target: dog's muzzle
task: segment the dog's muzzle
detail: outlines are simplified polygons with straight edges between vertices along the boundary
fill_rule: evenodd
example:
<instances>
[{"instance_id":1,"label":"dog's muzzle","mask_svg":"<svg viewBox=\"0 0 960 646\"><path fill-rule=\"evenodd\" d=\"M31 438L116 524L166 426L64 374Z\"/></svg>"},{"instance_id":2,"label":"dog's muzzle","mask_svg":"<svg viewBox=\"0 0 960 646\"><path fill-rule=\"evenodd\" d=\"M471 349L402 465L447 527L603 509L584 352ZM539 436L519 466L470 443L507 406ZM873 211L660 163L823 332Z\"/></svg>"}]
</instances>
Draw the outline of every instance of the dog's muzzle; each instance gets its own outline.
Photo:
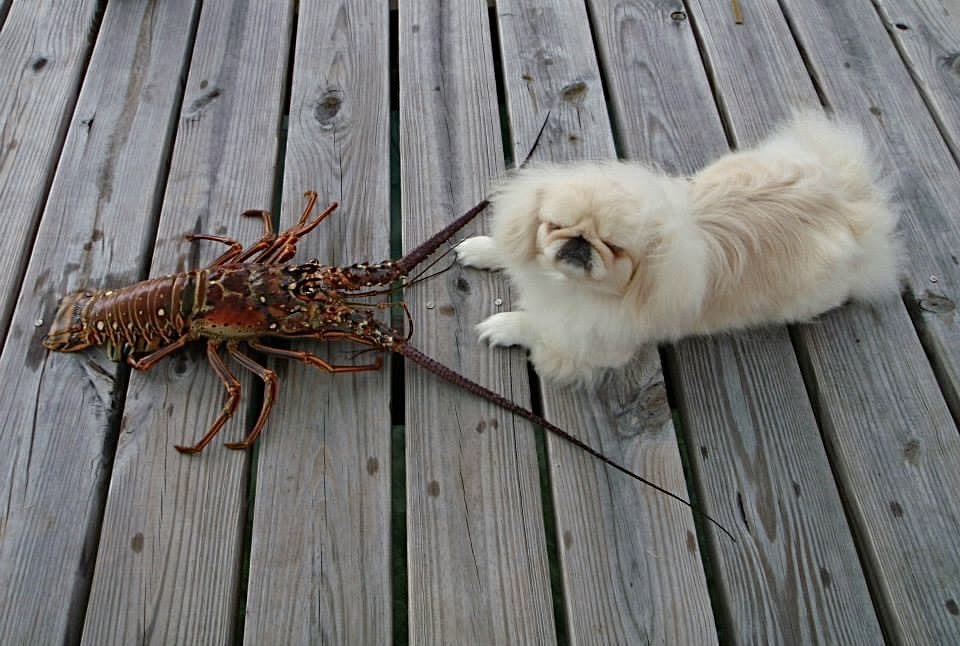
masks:
<instances>
[{"instance_id":1,"label":"dog's muzzle","mask_svg":"<svg viewBox=\"0 0 960 646\"><path fill-rule=\"evenodd\" d=\"M580 267L587 271L591 270L592 260L592 248L589 242L581 236L570 239L562 245L556 256L556 260L565 262L572 265Z\"/></svg>"}]
</instances>

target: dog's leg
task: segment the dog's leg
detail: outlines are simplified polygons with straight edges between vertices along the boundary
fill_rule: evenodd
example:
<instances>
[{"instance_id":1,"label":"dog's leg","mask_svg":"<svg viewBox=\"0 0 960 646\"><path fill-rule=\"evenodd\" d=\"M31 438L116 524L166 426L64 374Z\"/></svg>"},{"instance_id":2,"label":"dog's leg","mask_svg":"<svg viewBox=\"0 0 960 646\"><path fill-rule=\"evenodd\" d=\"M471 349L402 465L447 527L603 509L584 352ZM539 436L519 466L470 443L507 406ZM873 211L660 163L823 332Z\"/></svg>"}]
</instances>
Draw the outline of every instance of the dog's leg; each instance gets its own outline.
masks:
<instances>
[{"instance_id":1,"label":"dog's leg","mask_svg":"<svg viewBox=\"0 0 960 646\"><path fill-rule=\"evenodd\" d=\"M459 262L464 265L480 269L495 270L500 269L504 266L502 255L491 236L475 236L465 240L457 245L455 249Z\"/></svg>"},{"instance_id":2,"label":"dog's leg","mask_svg":"<svg viewBox=\"0 0 960 646\"><path fill-rule=\"evenodd\" d=\"M573 354L566 348L552 346L542 338L533 319L525 311L513 311L492 315L476 326L481 340L489 343L493 346L521 346L530 350L530 358L539 374L548 380L559 383L589 382L595 371L596 366L585 362Z\"/></svg>"},{"instance_id":3,"label":"dog's leg","mask_svg":"<svg viewBox=\"0 0 960 646\"><path fill-rule=\"evenodd\" d=\"M508 347L513 346L520 346L531 348L541 340L534 323L525 311L513 311L494 314L475 326L481 340L487 342L492 346Z\"/></svg>"},{"instance_id":4,"label":"dog's leg","mask_svg":"<svg viewBox=\"0 0 960 646\"><path fill-rule=\"evenodd\" d=\"M582 361L565 349L556 349L544 343L539 343L531 348L530 359L537 373L545 379L558 385L574 384L587 385L591 383L599 373L599 367Z\"/></svg>"}]
</instances>

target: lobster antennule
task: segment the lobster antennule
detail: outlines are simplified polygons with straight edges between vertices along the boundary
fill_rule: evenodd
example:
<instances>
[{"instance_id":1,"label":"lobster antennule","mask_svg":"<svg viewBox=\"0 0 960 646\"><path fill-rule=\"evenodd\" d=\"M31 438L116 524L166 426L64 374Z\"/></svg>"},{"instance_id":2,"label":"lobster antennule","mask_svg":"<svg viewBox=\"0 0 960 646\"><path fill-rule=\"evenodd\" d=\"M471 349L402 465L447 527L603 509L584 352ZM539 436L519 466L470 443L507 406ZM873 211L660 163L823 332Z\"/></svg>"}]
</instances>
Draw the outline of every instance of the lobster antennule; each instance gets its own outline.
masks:
<instances>
[{"instance_id":1,"label":"lobster antennule","mask_svg":"<svg viewBox=\"0 0 960 646\"><path fill-rule=\"evenodd\" d=\"M543 429L575 446L614 469L667 496L681 503L714 525L736 543L734 536L720 523L687 500L657 484L633 472L607 457L589 445L542 417L478 383L471 380L424 354L415 348L398 340L391 349L443 379L499 406L509 412L524 418Z\"/></svg>"},{"instance_id":2,"label":"lobster antennule","mask_svg":"<svg viewBox=\"0 0 960 646\"><path fill-rule=\"evenodd\" d=\"M396 261L394 265L403 275L407 274L422 261L437 250L441 245L472 220L490 204L489 199L483 199L479 203L424 242ZM517 168L522 168L530 161L543 135L550 118L549 109L527 154Z\"/></svg>"},{"instance_id":3,"label":"lobster antennule","mask_svg":"<svg viewBox=\"0 0 960 646\"><path fill-rule=\"evenodd\" d=\"M433 253L445 242L472 220L490 204L489 200L484 199L465 213L405 255L394 262L394 266L398 269L401 274L406 275L422 261Z\"/></svg>"}]
</instances>

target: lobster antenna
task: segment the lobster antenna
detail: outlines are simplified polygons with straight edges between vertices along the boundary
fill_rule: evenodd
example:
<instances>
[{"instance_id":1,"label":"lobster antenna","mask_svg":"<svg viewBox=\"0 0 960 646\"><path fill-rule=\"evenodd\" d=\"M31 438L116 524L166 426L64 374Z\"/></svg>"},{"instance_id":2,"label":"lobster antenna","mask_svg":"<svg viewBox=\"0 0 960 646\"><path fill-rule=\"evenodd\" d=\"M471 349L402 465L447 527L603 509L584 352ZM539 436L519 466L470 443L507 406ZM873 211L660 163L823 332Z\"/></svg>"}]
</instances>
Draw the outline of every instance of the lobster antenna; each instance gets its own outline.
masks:
<instances>
[{"instance_id":1,"label":"lobster antenna","mask_svg":"<svg viewBox=\"0 0 960 646\"><path fill-rule=\"evenodd\" d=\"M400 273L407 274L423 260L434 252L446 241L473 219L489 205L489 200L483 199L472 208L395 262L394 265Z\"/></svg>"},{"instance_id":2,"label":"lobster antenna","mask_svg":"<svg viewBox=\"0 0 960 646\"><path fill-rule=\"evenodd\" d=\"M548 109L537 135L534 140L532 145L523 161L515 168L524 168L531 159L535 150L536 150L549 120L550 112Z\"/></svg>"},{"instance_id":3,"label":"lobster antenna","mask_svg":"<svg viewBox=\"0 0 960 646\"><path fill-rule=\"evenodd\" d=\"M483 199L472 208L415 248L399 259L394 262L394 266L401 274L407 274L427 257L436 251L439 247L473 219L489 205L489 199ZM540 141L549 119L550 112L548 111L528 154L518 168L522 168L530 160Z\"/></svg>"},{"instance_id":4,"label":"lobster antenna","mask_svg":"<svg viewBox=\"0 0 960 646\"><path fill-rule=\"evenodd\" d=\"M408 287L420 282L441 274L451 269L456 263L455 258L448 266L429 275L425 276L427 272L455 249L457 245L453 245L432 261L415 276L403 284L404 288Z\"/></svg>"},{"instance_id":5,"label":"lobster antenna","mask_svg":"<svg viewBox=\"0 0 960 646\"><path fill-rule=\"evenodd\" d=\"M407 288L447 272L455 266L456 260L451 261L447 266L431 274L425 276L426 272L446 256L453 248L445 252L436 259L432 261L418 274L409 280L401 284L396 284L382 289L370 290L359 292L351 292L350 296L357 297L364 297L390 295L400 293Z\"/></svg>"},{"instance_id":6,"label":"lobster antenna","mask_svg":"<svg viewBox=\"0 0 960 646\"><path fill-rule=\"evenodd\" d=\"M445 380L499 406L512 413L524 418L554 435L563 439L614 469L679 502L691 509L691 511L714 525L735 543L736 539L728 529L697 506L650 480L633 472L607 457L586 443L542 417L478 383L473 381L431 358L413 347L404 343L397 343L391 349Z\"/></svg>"}]
</instances>

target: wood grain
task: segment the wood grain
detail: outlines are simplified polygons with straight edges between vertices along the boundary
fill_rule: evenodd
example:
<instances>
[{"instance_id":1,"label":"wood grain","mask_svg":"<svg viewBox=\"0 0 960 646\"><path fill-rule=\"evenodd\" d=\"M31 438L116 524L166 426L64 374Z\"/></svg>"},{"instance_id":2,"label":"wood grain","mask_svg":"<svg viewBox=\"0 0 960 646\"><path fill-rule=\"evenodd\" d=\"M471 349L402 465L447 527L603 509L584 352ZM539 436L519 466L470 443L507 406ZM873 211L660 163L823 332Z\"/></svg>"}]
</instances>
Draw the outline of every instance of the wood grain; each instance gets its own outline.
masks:
<instances>
[{"instance_id":1,"label":"wood grain","mask_svg":"<svg viewBox=\"0 0 960 646\"><path fill-rule=\"evenodd\" d=\"M907 68L920 89L931 112L956 159L960 159L960 107L956 98L960 95L960 5L949 0L874 0L886 28L896 44Z\"/></svg>"},{"instance_id":2,"label":"wood grain","mask_svg":"<svg viewBox=\"0 0 960 646\"><path fill-rule=\"evenodd\" d=\"M616 643L714 643L717 637L690 511L653 490L614 473L566 443L547 437L569 635L573 641ZM522 159L548 108L551 118L534 158L561 162L582 159L610 159L616 154L585 6L572 1L534 7L517 2L500 2L497 7L514 156ZM627 370L612 375L592 389L544 387L544 407L549 418L620 463L686 498L686 488L657 349L651 348L636 359Z\"/></svg>"},{"instance_id":3,"label":"wood grain","mask_svg":"<svg viewBox=\"0 0 960 646\"><path fill-rule=\"evenodd\" d=\"M861 551L876 594L886 631L905 643L941 644L955 641L960 632L955 615L951 609L960 589L960 556L953 547L953 538L960 527L960 504L948 493L960 485L960 443L956 428L940 393L932 387L932 373L916 339L902 352L888 340L895 332L906 338L912 332L909 319L898 305L886 308L852 307L820 318L816 330L804 329L808 369L818 383L819 409L824 436L862 542ZM895 362L877 362L865 369L867 357L894 356Z\"/></svg>"},{"instance_id":4,"label":"wood grain","mask_svg":"<svg viewBox=\"0 0 960 646\"><path fill-rule=\"evenodd\" d=\"M407 535L410 642L415 643L475 643L554 642L555 636L533 430L530 426L410 365L406 366L406 415ZM409 249L487 195L489 182L503 167L486 1L465 2L421 1L400 4L399 19L401 187L404 249ZM472 328L499 296L509 306L504 287L489 275L457 267L404 293L416 323L413 343L439 361L518 402L530 402L522 357L491 353L478 345Z\"/></svg>"},{"instance_id":5,"label":"wood grain","mask_svg":"<svg viewBox=\"0 0 960 646\"><path fill-rule=\"evenodd\" d=\"M920 357L921 347L902 305L895 301L877 308L848 306L798 329L799 349L831 461L858 539L858 545L886 634L908 642L939 639L951 619L945 608L956 584L942 585L944 579L955 582L956 558L945 535L933 535L923 526L890 522L889 493L893 489L923 509L929 523L946 528L958 518L950 500L942 500L918 481L915 466L903 463L904 432L939 446L922 460L922 477L950 483L955 476L956 433L933 373ZM714 66L714 84L723 99L771 85L773 78L802 78L808 64L826 101L847 118L862 124L871 143L881 153L886 169L897 169L892 180L897 201L903 207L910 252L909 275L918 276L917 266L932 255L947 253L921 249L940 244L952 227L940 215L937 201L917 201L935 192L918 176L917 143L930 135L902 136L901 131L923 121L932 134L936 131L878 18L868 8L855 12L822 3L797 3L789 7L790 23L806 56L782 57L777 66L751 66L759 76L750 79L741 72L745 64L719 60ZM695 21L703 30L707 55L713 57L714 45L736 51L792 50L782 45L791 33L778 5L771 2L751 6L744 19L764 25L764 29L736 31L722 23L723 3L700 3ZM730 112L732 127L752 141L759 138L773 119L786 117L791 105L772 106L777 110ZM923 207L928 225L937 229L938 240L913 233L910 212ZM914 574L888 566L889 562L908 563ZM934 155L947 152L941 141L930 146ZM814 101L814 87L807 81L806 102ZM915 102L909 111L890 107L903 102ZM943 160L948 172L956 173L956 167ZM952 333L941 321L941 332Z\"/></svg>"},{"instance_id":6,"label":"wood grain","mask_svg":"<svg viewBox=\"0 0 960 646\"><path fill-rule=\"evenodd\" d=\"M734 643L880 643L882 635L833 477L786 330L775 328L748 334L686 341L676 346L676 371L683 385L678 396L690 458L704 488L707 509L737 533L736 545L717 535L714 549L717 586L724 592L726 633Z\"/></svg>"},{"instance_id":7,"label":"wood grain","mask_svg":"<svg viewBox=\"0 0 960 646\"><path fill-rule=\"evenodd\" d=\"M244 520L248 456L213 444L200 456L189 457L178 454L172 444L193 442L207 429L223 405L224 389L200 353L182 352L148 372L132 374L108 497L84 635L86 643L232 643L240 577L241 531ZM225 233L247 242L258 239L263 229L258 219L239 217L243 209L270 207L292 18L290 3L205 3L200 15L168 179L151 276L184 270L199 258L212 259L223 250L216 245L184 242L183 235L195 231ZM222 434L231 440L246 433L251 422L238 413ZM256 394L250 379L242 379L247 402Z\"/></svg>"},{"instance_id":8,"label":"wood grain","mask_svg":"<svg viewBox=\"0 0 960 646\"><path fill-rule=\"evenodd\" d=\"M95 24L98 0L84 0L66 3L44 0L40 2L19 2L11 6L0 31L0 87L4 88L0 100L0 201L9 217L5 218L4 234L0 240L0 335L5 335L31 250L31 245L59 156L91 46L88 34Z\"/></svg>"},{"instance_id":9,"label":"wood grain","mask_svg":"<svg viewBox=\"0 0 960 646\"><path fill-rule=\"evenodd\" d=\"M863 551L878 588L879 605L889 633L909 643L943 643L956 640L960 630L954 610L960 589L960 556L951 543L960 530L960 503L943 493L960 488L960 438L943 397L957 410L957 377L960 373L960 325L955 312L929 312L921 304L935 293L955 303L960 276L955 250L960 249L960 193L943 188L960 185L960 172L877 14L869 12L869 2L853 5L824 2L785 3L786 12L827 102L839 113L860 121L890 174L890 182L902 211L901 229L908 246L907 285L913 297L921 300L914 317L944 392L940 390L905 311L896 304L874 308L849 308L802 329L811 374L815 377L824 436L855 518L862 524ZM918 519L914 522L898 522L897 518Z\"/></svg>"},{"instance_id":10,"label":"wood grain","mask_svg":"<svg viewBox=\"0 0 960 646\"><path fill-rule=\"evenodd\" d=\"M960 218L960 192L943 189L960 183L960 172L926 107L876 14L866 21L861 17L862 12L851 6L830 7L815 4L803 9L790 5L789 15L796 16L798 37L810 51L810 64L814 66L826 99L836 111L861 123L878 152L902 213L900 228L908 242L909 258L906 268L906 285L910 293L909 302L925 346L955 418L960 418L960 320L955 309L960 283ZM830 61L826 52L840 58Z\"/></svg>"},{"instance_id":11,"label":"wood grain","mask_svg":"<svg viewBox=\"0 0 960 646\"><path fill-rule=\"evenodd\" d=\"M301 364L277 362L273 367L281 374L281 397L273 412L270 430L259 443L249 585L244 640L248 643L388 643L392 628L390 540L390 369L355 375L329 375ZM314 256L336 265L389 258L389 19L387 3L373 1L300 4L284 180L282 223L292 225L303 209L303 190L318 189L321 202L337 200L342 206L299 245L299 262ZM293 344L341 364L350 362L346 344L330 344L329 353L318 343ZM373 355L364 353L357 361L369 363Z\"/></svg>"},{"instance_id":12,"label":"wood grain","mask_svg":"<svg viewBox=\"0 0 960 646\"><path fill-rule=\"evenodd\" d=\"M757 142L794 107L821 103L862 124L888 171L910 253L906 302L842 308L790 333L782 328L684 342L669 350L668 380L681 413L672 417L657 353L650 348L623 372L587 391L545 390L547 415L627 466L684 494L677 444L687 445L695 494L739 539L732 545L710 529L700 544L688 511L550 439L550 502L556 510L562 587L554 607L531 427L411 366L406 366L410 642L582 641L684 643L950 643L957 642L960 560L957 554L960 379L956 306L960 225L955 6L943 0L767 0L739 4L744 22L737 25L729 0L597 0L548 3L406 1L399 4L403 245L414 246L485 195L502 165L489 15L499 30L512 157L525 155L548 108L553 114L537 158L561 160L620 154L687 174L727 149ZM184 232L207 231L255 240L260 222L238 217L243 209L271 206L285 96L292 95L280 218L288 225L300 211L305 188L343 206L301 245L300 260L314 256L338 264L387 257L388 8L374 1L320 3L76 2L0 2L0 196L10 215L3 240L0 378L0 643L228 643L277 641L383 642L392 631L388 371L334 378L280 361L280 398L260 444L255 486L248 484L248 458L213 445L199 458L180 457L170 445L195 440L218 413L225 393L200 352L186 351L133 378L97 350L75 355L47 354L40 344L60 295L77 287L110 287L206 263L222 250L216 245L183 243ZM510 306L509 288L499 276L459 268L406 291L415 319L414 345L518 401L530 403L523 353L478 346L473 324ZM250 427L260 384L244 376L244 406L222 435L235 440ZM243 564L248 500L254 500L249 576ZM342 363L348 347L296 344ZM719 635L707 599L702 567L712 579ZM298 20L292 88L288 71L295 14Z\"/></svg>"},{"instance_id":13,"label":"wood grain","mask_svg":"<svg viewBox=\"0 0 960 646\"><path fill-rule=\"evenodd\" d=\"M90 583L116 429L116 407L123 397L117 386L122 371L100 351L70 355L47 353L40 342L53 318L59 296L79 288L117 286L136 280L146 271L145 254L151 243L169 148L169 133L180 95L176 91L150 96L142 90L147 87L177 87L191 43L188 25L194 2L178 0L162 4L115 3L105 14L99 40L91 60L48 199L0 365L4 410L0 432L0 605L0 643L74 643L78 638Z\"/></svg>"},{"instance_id":14,"label":"wood grain","mask_svg":"<svg viewBox=\"0 0 960 646\"><path fill-rule=\"evenodd\" d=\"M678 343L671 351L674 381L688 452L707 510L738 535L734 544L710 527L725 639L737 642L776 643L798 638L831 642L861 630L864 638L881 636L852 539L796 359L785 328ZM628 157L652 163L676 173L692 173L728 149L690 19L681 3L593 3L595 28L608 75L612 108L619 127L620 142ZM732 42L737 34L714 38L713 32L703 35L709 65L742 68L741 60L727 60L743 43ZM713 20L724 20L723 26L709 25L712 30L737 29L728 3L716 3ZM717 101L739 116L746 107L743 94ZM761 89L754 88L755 110L774 106L777 95L759 96ZM797 496L793 485L806 479L826 483ZM738 139L749 139L737 119L731 119L731 129ZM752 15L750 31L765 29ZM752 74L754 67L748 64L739 74ZM797 97L799 90L790 87L784 94Z\"/></svg>"}]
</instances>

